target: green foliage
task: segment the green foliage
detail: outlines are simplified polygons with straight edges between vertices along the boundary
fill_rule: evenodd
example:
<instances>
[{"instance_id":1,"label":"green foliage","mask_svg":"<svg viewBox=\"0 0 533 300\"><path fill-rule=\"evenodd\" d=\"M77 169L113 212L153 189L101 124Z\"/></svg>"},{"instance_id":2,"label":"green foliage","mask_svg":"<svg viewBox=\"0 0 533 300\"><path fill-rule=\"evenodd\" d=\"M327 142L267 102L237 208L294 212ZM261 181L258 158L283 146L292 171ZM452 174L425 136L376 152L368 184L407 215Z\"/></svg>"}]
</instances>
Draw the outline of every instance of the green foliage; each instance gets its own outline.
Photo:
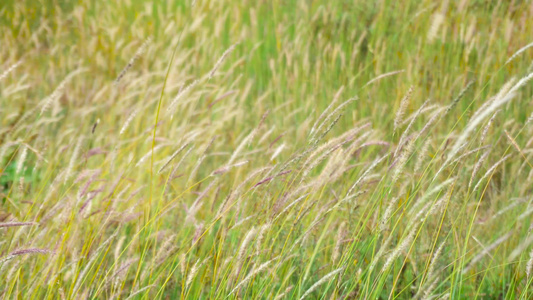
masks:
<instances>
[{"instance_id":1,"label":"green foliage","mask_svg":"<svg viewBox=\"0 0 533 300\"><path fill-rule=\"evenodd\" d=\"M531 227L533 168L531 109L533 67L531 46L533 9L530 1L340 1L122 0L114 1L4 0L0 6L0 179L3 200L0 210L0 297L8 299L389 299L531 299L533 270Z\"/></svg>"}]
</instances>

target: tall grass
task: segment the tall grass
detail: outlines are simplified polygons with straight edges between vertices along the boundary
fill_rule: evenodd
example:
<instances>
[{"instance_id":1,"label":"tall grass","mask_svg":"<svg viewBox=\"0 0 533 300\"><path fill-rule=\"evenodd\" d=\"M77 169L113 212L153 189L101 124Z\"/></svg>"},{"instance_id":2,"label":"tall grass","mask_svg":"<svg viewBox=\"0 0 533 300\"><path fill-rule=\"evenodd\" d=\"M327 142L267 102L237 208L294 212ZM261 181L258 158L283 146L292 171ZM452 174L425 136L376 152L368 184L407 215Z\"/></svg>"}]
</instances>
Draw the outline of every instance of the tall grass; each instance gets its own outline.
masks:
<instances>
[{"instance_id":1,"label":"tall grass","mask_svg":"<svg viewBox=\"0 0 533 300\"><path fill-rule=\"evenodd\" d=\"M533 239L531 235L533 206L532 133L533 59L533 4L529 1L216 1L3 1L0 7L0 237L0 295L6 299L417 299L532 298Z\"/></svg>"}]
</instances>

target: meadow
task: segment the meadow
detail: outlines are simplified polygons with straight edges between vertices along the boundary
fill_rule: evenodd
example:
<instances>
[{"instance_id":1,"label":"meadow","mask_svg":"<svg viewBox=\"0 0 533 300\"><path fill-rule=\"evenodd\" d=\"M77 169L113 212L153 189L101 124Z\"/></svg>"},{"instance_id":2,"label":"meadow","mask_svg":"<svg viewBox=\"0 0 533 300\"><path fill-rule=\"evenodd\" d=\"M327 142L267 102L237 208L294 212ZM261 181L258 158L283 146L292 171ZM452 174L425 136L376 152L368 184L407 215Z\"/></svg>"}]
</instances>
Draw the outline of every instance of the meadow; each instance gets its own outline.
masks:
<instances>
[{"instance_id":1,"label":"meadow","mask_svg":"<svg viewBox=\"0 0 533 300\"><path fill-rule=\"evenodd\" d=\"M394 1L390 0L241 0L117 0L111 1L1 0L0 9L0 297L4 299L533 299L533 2L525 0Z\"/></svg>"}]
</instances>

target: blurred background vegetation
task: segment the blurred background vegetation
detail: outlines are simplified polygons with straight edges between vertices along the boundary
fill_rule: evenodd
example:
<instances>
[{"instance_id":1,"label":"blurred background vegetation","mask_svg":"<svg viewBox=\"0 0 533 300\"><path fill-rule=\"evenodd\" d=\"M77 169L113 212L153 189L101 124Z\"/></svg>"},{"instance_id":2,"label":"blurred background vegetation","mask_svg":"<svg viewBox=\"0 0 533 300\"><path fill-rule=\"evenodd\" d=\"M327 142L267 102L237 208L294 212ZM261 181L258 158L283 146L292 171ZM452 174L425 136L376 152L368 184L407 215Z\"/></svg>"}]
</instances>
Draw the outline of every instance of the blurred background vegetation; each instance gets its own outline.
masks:
<instances>
[{"instance_id":1,"label":"blurred background vegetation","mask_svg":"<svg viewBox=\"0 0 533 300\"><path fill-rule=\"evenodd\" d=\"M469 136L456 161L449 149L476 115L497 95L533 72L533 49L513 54L533 41L533 1L521 0L394 1L390 0L270 0L197 0L117 1L2 0L0 4L0 166L3 203L0 218L2 233L0 291L5 298L180 298L333 298L484 298L529 299L531 279L525 272L531 242L527 212L531 210L531 124L533 86L527 81L512 100L490 114ZM448 193L439 184L454 179L449 211L428 220L412 242L408 238L417 212L410 211L417 200L438 199ZM439 242L446 242L436 278L427 278ZM378 273L371 265L383 266L386 257L396 250L406 257ZM47 249L51 254L15 260L21 249ZM381 230L380 220L390 202L394 209L388 230ZM303 203L287 208L286 215L275 217L284 206L301 195L308 195ZM264 262L280 259L280 264L269 266L268 275L254 277ZM317 124L323 125L325 140L309 139ZM350 142L335 138L357 127L361 128ZM218 214L233 197L241 201L223 216ZM366 194L347 205L347 191ZM393 126L396 113L406 110L400 128ZM330 108L352 97L358 98L336 111ZM399 161L408 145L412 147L408 162ZM265 248L247 252L248 241ZM427 128L432 116L430 111L443 117ZM488 178L482 190L473 191L471 187ZM342 279L324 278L342 269ZM342 175L327 177L325 171L342 170ZM398 179L390 174L405 162ZM416 113L426 100L431 100L422 113ZM376 167L371 163L390 154ZM123 267L126 274L111 276ZM17 225L31 221L39 226ZM183 153L172 155L185 144ZM408 251L400 246L408 240ZM213 79L205 77L214 69Z\"/></svg>"}]
</instances>

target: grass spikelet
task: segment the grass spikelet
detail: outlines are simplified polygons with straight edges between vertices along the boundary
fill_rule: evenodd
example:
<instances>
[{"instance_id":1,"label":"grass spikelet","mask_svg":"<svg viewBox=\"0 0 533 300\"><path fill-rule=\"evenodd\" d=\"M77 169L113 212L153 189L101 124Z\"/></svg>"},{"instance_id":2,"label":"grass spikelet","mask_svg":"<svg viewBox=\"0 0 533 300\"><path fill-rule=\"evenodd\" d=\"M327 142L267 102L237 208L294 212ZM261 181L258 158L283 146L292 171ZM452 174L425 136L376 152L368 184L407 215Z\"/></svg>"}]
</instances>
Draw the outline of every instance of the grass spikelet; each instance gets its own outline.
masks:
<instances>
[{"instance_id":1,"label":"grass spikelet","mask_svg":"<svg viewBox=\"0 0 533 300\"><path fill-rule=\"evenodd\" d=\"M530 257L526 265L526 272L528 280L530 278L531 278L533 267L533 249L532 249L529 254L529 258Z\"/></svg>"},{"instance_id":2,"label":"grass spikelet","mask_svg":"<svg viewBox=\"0 0 533 300\"><path fill-rule=\"evenodd\" d=\"M124 124L121 129L119 133L119 135L122 135L127 129L132 120L134 119L138 112L138 111L136 108L128 117L124 123Z\"/></svg>"},{"instance_id":3,"label":"grass spikelet","mask_svg":"<svg viewBox=\"0 0 533 300\"><path fill-rule=\"evenodd\" d=\"M426 191L412 206L410 210L412 214L417 213L420 211L420 207L431 197L437 193L441 191L446 187L450 185L456 178L452 177L453 178L448 178L448 179L435 186L430 190Z\"/></svg>"},{"instance_id":4,"label":"grass spikelet","mask_svg":"<svg viewBox=\"0 0 533 300\"><path fill-rule=\"evenodd\" d=\"M435 13L434 13L431 19L431 25L428 31L427 36L428 43L432 43L436 38L439 32L441 26L445 19L445 17L443 13L439 12Z\"/></svg>"},{"instance_id":5,"label":"grass spikelet","mask_svg":"<svg viewBox=\"0 0 533 300\"><path fill-rule=\"evenodd\" d=\"M422 129L420 130L415 138L415 140L419 140L417 139L423 134L434 124L436 120L440 118L441 116L440 112L444 109L443 108L439 108L431 115L429 120L426 123Z\"/></svg>"},{"instance_id":6,"label":"grass spikelet","mask_svg":"<svg viewBox=\"0 0 533 300\"><path fill-rule=\"evenodd\" d=\"M511 231L497 239L495 241L485 248L478 254L474 257L472 259L467 266L463 269L462 273L465 274L478 262L486 255L488 254L502 243L506 241L509 237L510 238L513 233L513 231Z\"/></svg>"},{"instance_id":7,"label":"grass spikelet","mask_svg":"<svg viewBox=\"0 0 533 300\"><path fill-rule=\"evenodd\" d=\"M211 71L209 72L208 79L209 80L213 77L215 73L224 61L228 55L232 52L239 43L235 43L226 50L217 62Z\"/></svg>"},{"instance_id":8,"label":"grass spikelet","mask_svg":"<svg viewBox=\"0 0 533 300\"><path fill-rule=\"evenodd\" d=\"M409 135L411 127L412 127L415 121L420 114L424 107L429 103L429 99L422 104L415 114L413 118L406 128L403 132L398 143L398 145L395 150L394 155L395 159L397 157L399 149L404 145L406 137Z\"/></svg>"},{"instance_id":9,"label":"grass spikelet","mask_svg":"<svg viewBox=\"0 0 533 300\"><path fill-rule=\"evenodd\" d=\"M529 247L533 242L533 235L529 235L526 239L519 244L509 255L507 258L507 261L515 261L517 257L521 256L521 255L525 249ZM510 210L506 208L503 210L507 211ZM512 209L514 205L510 205ZM519 203L521 202L516 202Z\"/></svg>"},{"instance_id":10,"label":"grass spikelet","mask_svg":"<svg viewBox=\"0 0 533 300\"><path fill-rule=\"evenodd\" d=\"M313 147L314 148L318 142L322 140L332 129L335 126L342 116L342 114L339 114L330 124L319 137L315 139Z\"/></svg>"},{"instance_id":11,"label":"grass spikelet","mask_svg":"<svg viewBox=\"0 0 533 300\"><path fill-rule=\"evenodd\" d=\"M379 225L379 232L383 232L388 229L388 223L391 216L399 199L398 197L394 197L389 203L382 217L381 221Z\"/></svg>"},{"instance_id":12,"label":"grass spikelet","mask_svg":"<svg viewBox=\"0 0 533 300\"><path fill-rule=\"evenodd\" d=\"M259 273L266 269L271 263L273 261L278 259L278 257L275 258L270 260L258 266L251 271L249 275L245 277L242 281L237 284L233 290L229 293L230 295L234 293L242 286L247 283L251 279Z\"/></svg>"},{"instance_id":13,"label":"grass spikelet","mask_svg":"<svg viewBox=\"0 0 533 300\"><path fill-rule=\"evenodd\" d=\"M482 146L487 136L488 132L490 128L490 127L494 121L495 118L499 111L498 109L489 120L486 125L483 129L480 139L480 143Z\"/></svg>"},{"instance_id":14,"label":"grass spikelet","mask_svg":"<svg viewBox=\"0 0 533 300\"><path fill-rule=\"evenodd\" d=\"M9 255L12 256L18 256L28 254L46 254L53 253L49 250L47 249L31 248L27 248L29 249L24 249L16 250L10 253Z\"/></svg>"},{"instance_id":15,"label":"grass spikelet","mask_svg":"<svg viewBox=\"0 0 533 300\"><path fill-rule=\"evenodd\" d=\"M417 221L414 222L416 222L410 230L409 233L402 241L393 251L386 260L382 269L382 272L388 271L393 262L399 257L402 252L403 252L409 247L416 235L418 226L416 225Z\"/></svg>"},{"instance_id":16,"label":"grass spikelet","mask_svg":"<svg viewBox=\"0 0 533 300\"><path fill-rule=\"evenodd\" d=\"M318 125L315 131L315 134L319 132L322 128L333 116L338 114L344 107L353 102L359 99L357 98L359 97L354 97L345 101L338 106L330 113L325 117L323 122ZM314 142L315 142L320 139L310 139Z\"/></svg>"},{"instance_id":17,"label":"grass spikelet","mask_svg":"<svg viewBox=\"0 0 533 300\"><path fill-rule=\"evenodd\" d=\"M533 79L533 72L530 73L522 78L509 90L508 94L512 94L516 92L523 86L532 79Z\"/></svg>"},{"instance_id":18,"label":"grass spikelet","mask_svg":"<svg viewBox=\"0 0 533 300\"><path fill-rule=\"evenodd\" d=\"M329 111L334 105L338 100L344 89L344 86L341 86L341 87L337 92L333 98L333 99L329 105L326 108L320 115L312 126L310 132L311 135L315 133L316 129L316 128L320 122L326 115Z\"/></svg>"},{"instance_id":19,"label":"grass spikelet","mask_svg":"<svg viewBox=\"0 0 533 300\"><path fill-rule=\"evenodd\" d=\"M242 242L238 252L237 260L237 264L240 268L241 263L242 264L245 253L247 249L248 244L249 244L256 233L256 228L254 227L252 227L247 233Z\"/></svg>"},{"instance_id":20,"label":"grass spikelet","mask_svg":"<svg viewBox=\"0 0 533 300\"><path fill-rule=\"evenodd\" d=\"M427 280L431 280L434 276L434 273L437 262L443 250L445 245L445 241L443 241L438 248L434 253L427 271L427 276L425 277L429 279Z\"/></svg>"},{"instance_id":21,"label":"grass spikelet","mask_svg":"<svg viewBox=\"0 0 533 300\"><path fill-rule=\"evenodd\" d=\"M257 133L261 128L264 123L265 119L266 119L270 112L270 110L267 110L262 116L260 121L256 128L254 130L251 137L248 140L248 146L250 146L254 139Z\"/></svg>"},{"instance_id":22,"label":"grass spikelet","mask_svg":"<svg viewBox=\"0 0 533 300\"><path fill-rule=\"evenodd\" d=\"M206 258L200 262L200 259L198 259L189 272L188 277L187 275L186 288L188 288L189 287L196 275L198 271L205 262L208 259Z\"/></svg>"},{"instance_id":23,"label":"grass spikelet","mask_svg":"<svg viewBox=\"0 0 533 300\"><path fill-rule=\"evenodd\" d=\"M345 225L346 227L346 222L342 222L340 226L339 227L336 239L336 243L332 254L332 258L331 259L332 263L336 263L340 255L340 248L345 235L344 231Z\"/></svg>"},{"instance_id":24,"label":"grass spikelet","mask_svg":"<svg viewBox=\"0 0 533 300\"><path fill-rule=\"evenodd\" d=\"M470 188L472 185L474 179L482 165L490 153L490 149L489 149L487 150L486 150L475 165L472 172L468 187Z\"/></svg>"},{"instance_id":25,"label":"grass spikelet","mask_svg":"<svg viewBox=\"0 0 533 300\"><path fill-rule=\"evenodd\" d=\"M188 156L193 149L195 147L191 145L187 151L182 157L176 164L172 170L171 175L170 173L169 179L173 179L176 177L176 173L177 171L180 167L183 162Z\"/></svg>"},{"instance_id":26,"label":"grass spikelet","mask_svg":"<svg viewBox=\"0 0 533 300\"><path fill-rule=\"evenodd\" d=\"M117 230L93 252L90 258L83 269L79 274L77 277L72 294L75 296L84 280L85 274L89 271L91 267L93 262L98 258L103 249L117 236L118 232L118 230Z\"/></svg>"},{"instance_id":27,"label":"grass spikelet","mask_svg":"<svg viewBox=\"0 0 533 300\"><path fill-rule=\"evenodd\" d=\"M52 93L52 94L45 99L44 98L43 103L41 107L40 115L47 111L51 104L55 102L60 98L63 93L66 86L74 76L81 73L87 71L84 69L79 69L75 71L66 76L66 77L58 86Z\"/></svg>"},{"instance_id":28,"label":"grass spikelet","mask_svg":"<svg viewBox=\"0 0 533 300\"><path fill-rule=\"evenodd\" d=\"M153 284L144 287L140 289L139 289L128 296L125 300L128 300L136 298L134 297L136 296L156 286L157 285Z\"/></svg>"},{"instance_id":29,"label":"grass spikelet","mask_svg":"<svg viewBox=\"0 0 533 300\"><path fill-rule=\"evenodd\" d=\"M411 86L407 92L407 93L401 100L400 105L396 114L394 121L394 131L396 131L401 123L410 101L414 88L414 86Z\"/></svg>"},{"instance_id":30,"label":"grass spikelet","mask_svg":"<svg viewBox=\"0 0 533 300\"><path fill-rule=\"evenodd\" d=\"M67 182L70 178L72 176L72 172L74 168L74 166L78 158L79 152L80 152L83 140L83 136L80 136L76 144L74 149L68 166L65 172L65 175L64 182Z\"/></svg>"},{"instance_id":31,"label":"grass spikelet","mask_svg":"<svg viewBox=\"0 0 533 300\"><path fill-rule=\"evenodd\" d=\"M460 147L470 135L475 128L479 125L484 118L496 111L499 107L513 99L515 96L515 94L510 92L510 93L506 94L503 98L497 99L490 105L484 110L475 115L475 116L468 124L456 141L454 145L450 151L451 152L450 156L455 156Z\"/></svg>"},{"instance_id":32,"label":"grass spikelet","mask_svg":"<svg viewBox=\"0 0 533 300\"><path fill-rule=\"evenodd\" d=\"M171 112L174 111L176 106L181 98L189 92L190 92L190 90L196 86L199 82L198 80L195 80L186 87L178 92L178 93L173 100L172 100L167 109L167 112Z\"/></svg>"},{"instance_id":33,"label":"grass spikelet","mask_svg":"<svg viewBox=\"0 0 533 300\"><path fill-rule=\"evenodd\" d=\"M389 73L382 74L374 78L367 82L364 86L367 86L375 82L380 80L380 79L395 75L405 72L405 70L396 70L398 71L387 72Z\"/></svg>"},{"instance_id":34,"label":"grass spikelet","mask_svg":"<svg viewBox=\"0 0 533 300\"><path fill-rule=\"evenodd\" d=\"M1 81L5 78L12 72L16 69L22 64L22 60L18 61L16 63L12 65L1 74L0 75L0 81Z\"/></svg>"},{"instance_id":35,"label":"grass spikelet","mask_svg":"<svg viewBox=\"0 0 533 300\"><path fill-rule=\"evenodd\" d=\"M32 222L7 222L5 223L0 223L0 228L18 227L25 226L31 226L38 225L38 223Z\"/></svg>"},{"instance_id":36,"label":"grass spikelet","mask_svg":"<svg viewBox=\"0 0 533 300\"><path fill-rule=\"evenodd\" d=\"M512 55L505 63L506 64L507 64L513 60L528 49L532 47L533 47L533 42L521 48ZM1 79L1 75L0 77Z\"/></svg>"},{"instance_id":37,"label":"grass spikelet","mask_svg":"<svg viewBox=\"0 0 533 300\"><path fill-rule=\"evenodd\" d=\"M148 46L151 42L151 38L147 38L143 44L138 49L135 54L124 68L117 77L114 82L115 87L125 75L131 67L132 67L136 60L138 60L140 57L145 51Z\"/></svg>"},{"instance_id":38,"label":"grass spikelet","mask_svg":"<svg viewBox=\"0 0 533 300\"><path fill-rule=\"evenodd\" d=\"M410 140L406 142L407 144L404 149L399 155L394 163L394 167L392 177L392 182L394 183L398 180L404 169L410 157L414 150L415 143L414 139L410 139Z\"/></svg>"},{"instance_id":39,"label":"grass spikelet","mask_svg":"<svg viewBox=\"0 0 533 300\"><path fill-rule=\"evenodd\" d=\"M532 53L533 13L530 1L501 1L494 5L479 1L363 1L216 1L174 0L58 1L0 0L0 298L11 299L177 299L380 299L388 296L394 300L489 297L494 294L533 300L533 251L533 188L533 113L533 63L528 61ZM513 235L486 254L482 252L511 229Z\"/></svg>"},{"instance_id":40,"label":"grass spikelet","mask_svg":"<svg viewBox=\"0 0 533 300\"><path fill-rule=\"evenodd\" d=\"M428 112L433 111L433 112L438 111L441 109L443 109L447 108L437 104L426 105L421 111L420 114L424 114ZM414 112L409 115L410 116L405 117L399 125L400 127L405 125L411 122L417 113L417 111Z\"/></svg>"},{"instance_id":41,"label":"grass spikelet","mask_svg":"<svg viewBox=\"0 0 533 300\"><path fill-rule=\"evenodd\" d=\"M445 112L444 115L447 115L458 103L464 96L469 89L473 86L474 82L473 80L472 80L467 83L467 85L461 91L456 98L454 98L451 104L447 107Z\"/></svg>"},{"instance_id":42,"label":"grass spikelet","mask_svg":"<svg viewBox=\"0 0 533 300\"><path fill-rule=\"evenodd\" d=\"M158 145L156 146L143 156L142 156L136 164L135 167L138 167L144 163L144 161L150 157L154 154L160 149L164 146L162 145Z\"/></svg>"},{"instance_id":43,"label":"grass spikelet","mask_svg":"<svg viewBox=\"0 0 533 300\"><path fill-rule=\"evenodd\" d=\"M478 182L474 188L473 190L475 193L480 186L484 179L485 179L492 174L499 165L500 165L512 155L507 155L498 161L490 168L487 171Z\"/></svg>"},{"instance_id":44,"label":"grass spikelet","mask_svg":"<svg viewBox=\"0 0 533 300\"><path fill-rule=\"evenodd\" d=\"M249 162L246 160L239 162L226 166L225 166L214 171L213 171L212 175L221 175L227 172L236 167L239 167L247 164Z\"/></svg>"},{"instance_id":45,"label":"grass spikelet","mask_svg":"<svg viewBox=\"0 0 533 300\"><path fill-rule=\"evenodd\" d=\"M324 276L309 288L300 298L300 300L304 299L309 295L316 289L323 284L334 278L335 276L345 269L345 267L341 267L329 273Z\"/></svg>"},{"instance_id":46,"label":"grass spikelet","mask_svg":"<svg viewBox=\"0 0 533 300\"><path fill-rule=\"evenodd\" d=\"M533 122L533 112L528 118L526 122L526 124L531 124L529 123ZM2 157L1 155L0 158Z\"/></svg>"},{"instance_id":47,"label":"grass spikelet","mask_svg":"<svg viewBox=\"0 0 533 300\"><path fill-rule=\"evenodd\" d=\"M282 144L276 148L270 159L270 161L274 161L275 158L280 154L281 154L281 153L286 146L284 142L283 144Z\"/></svg>"},{"instance_id":48,"label":"grass spikelet","mask_svg":"<svg viewBox=\"0 0 533 300\"><path fill-rule=\"evenodd\" d=\"M244 224L245 222L250 220L256 216L254 215L250 216L247 216L249 217L243 218L241 219L237 222L231 227L230 226L229 230L232 230Z\"/></svg>"},{"instance_id":49,"label":"grass spikelet","mask_svg":"<svg viewBox=\"0 0 533 300\"><path fill-rule=\"evenodd\" d=\"M194 167L189 175L189 177L187 181L189 184L195 178L200 167L204 161L207 156L204 152L198 159Z\"/></svg>"},{"instance_id":50,"label":"grass spikelet","mask_svg":"<svg viewBox=\"0 0 533 300\"><path fill-rule=\"evenodd\" d=\"M464 153L459 156L452 161L451 162L450 164L453 164L461 161L471 154L476 153L483 150L492 148L491 147L491 145L485 145L487 146L478 147Z\"/></svg>"},{"instance_id":51,"label":"grass spikelet","mask_svg":"<svg viewBox=\"0 0 533 300\"><path fill-rule=\"evenodd\" d=\"M339 145L343 145L348 142L354 139L359 132L371 126L369 122L348 131L344 133L339 136L332 139L320 146L315 149L308 157L303 166L308 166L315 157L324 151L328 149L333 149L331 148L336 147Z\"/></svg>"},{"instance_id":52,"label":"grass spikelet","mask_svg":"<svg viewBox=\"0 0 533 300\"><path fill-rule=\"evenodd\" d=\"M279 213L275 211L276 217L273 219L275 220L285 213L286 212L292 207L296 205L299 202L308 196L308 194L305 194L299 197L295 200L286 206L285 207L283 210L279 211Z\"/></svg>"},{"instance_id":53,"label":"grass spikelet","mask_svg":"<svg viewBox=\"0 0 533 300\"><path fill-rule=\"evenodd\" d=\"M434 290L436 286L439 281L439 278L435 278L427 287L423 292L423 297L420 299L427 300L434 298L429 296L431 295L431 294Z\"/></svg>"},{"instance_id":54,"label":"grass spikelet","mask_svg":"<svg viewBox=\"0 0 533 300\"><path fill-rule=\"evenodd\" d=\"M27 156L27 147L23 146L22 147L22 152L21 150L20 156L17 163L16 172L17 175L21 173L25 161Z\"/></svg>"},{"instance_id":55,"label":"grass spikelet","mask_svg":"<svg viewBox=\"0 0 533 300\"><path fill-rule=\"evenodd\" d=\"M490 98L480 106L480 108L472 115L471 119L473 119L477 117L480 113L484 111L497 100L502 98L509 93L510 89L513 87L516 82L516 78L513 77L509 80L501 87L496 95ZM496 110L497 112L501 110Z\"/></svg>"},{"instance_id":56,"label":"grass spikelet","mask_svg":"<svg viewBox=\"0 0 533 300\"><path fill-rule=\"evenodd\" d=\"M414 170L415 173L418 173L421 169L425 159L427 156L429 149L429 148L431 145L431 140L429 137L424 143L419 152L416 160L416 164Z\"/></svg>"},{"instance_id":57,"label":"grass spikelet","mask_svg":"<svg viewBox=\"0 0 533 300\"><path fill-rule=\"evenodd\" d=\"M284 291L275 297L274 300L276 300L285 299L286 295L291 292L294 287L292 284L291 286L287 287Z\"/></svg>"},{"instance_id":58,"label":"grass spikelet","mask_svg":"<svg viewBox=\"0 0 533 300\"><path fill-rule=\"evenodd\" d=\"M325 152L320 156L315 159L303 172L302 178L306 178L308 177L310 172L315 168L335 151L339 150L342 145L336 145L329 150Z\"/></svg>"},{"instance_id":59,"label":"grass spikelet","mask_svg":"<svg viewBox=\"0 0 533 300\"><path fill-rule=\"evenodd\" d=\"M189 144L187 143L185 143L168 158L168 159L159 170L158 172L159 174L174 160L177 155L183 151Z\"/></svg>"},{"instance_id":60,"label":"grass spikelet","mask_svg":"<svg viewBox=\"0 0 533 300\"><path fill-rule=\"evenodd\" d=\"M228 161L227 164L232 164L235 160L240 154L249 141L252 137L254 132L253 131L245 137L233 152L232 155Z\"/></svg>"},{"instance_id":61,"label":"grass spikelet","mask_svg":"<svg viewBox=\"0 0 533 300\"><path fill-rule=\"evenodd\" d=\"M258 231L258 232L255 244L256 248L256 255L259 255L260 251L261 253L261 248L263 240L265 236L265 235L270 228L271 227L271 223L269 222L263 225L262 225Z\"/></svg>"},{"instance_id":62,"label":"grass spikelet","mask_svg":"<svg viewBox=\"0 0 533 300\"><path fill-rule=\"evenodd\" d=\"M528 160L526 156L523 151L522 151L520 147L515 140L507 131L508 130L504 130L506 136L509 140L513 146L518 152L518 153L522 155L522 156L529 165L531 166L531 165Z\"/></svg>"},{"instance_id":63,"label":"grass spikelet","mask_svg":"<svg viewBox=\"0 0 533 300\"><path fill-rule=\"evenodd\" d=\"M369 174L379 163L389 156L388 154L384 156L383 156L380 158L375 160L356 181L350 188L347 193L346 196L347 197L352 194L352 192Z\"/></svg>"}]
</instances>

